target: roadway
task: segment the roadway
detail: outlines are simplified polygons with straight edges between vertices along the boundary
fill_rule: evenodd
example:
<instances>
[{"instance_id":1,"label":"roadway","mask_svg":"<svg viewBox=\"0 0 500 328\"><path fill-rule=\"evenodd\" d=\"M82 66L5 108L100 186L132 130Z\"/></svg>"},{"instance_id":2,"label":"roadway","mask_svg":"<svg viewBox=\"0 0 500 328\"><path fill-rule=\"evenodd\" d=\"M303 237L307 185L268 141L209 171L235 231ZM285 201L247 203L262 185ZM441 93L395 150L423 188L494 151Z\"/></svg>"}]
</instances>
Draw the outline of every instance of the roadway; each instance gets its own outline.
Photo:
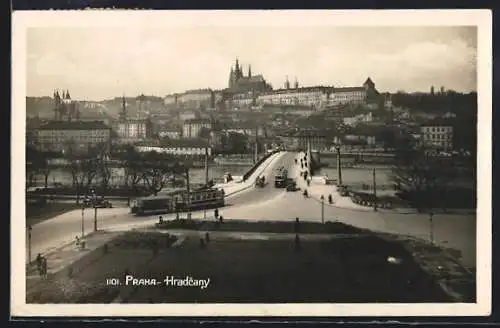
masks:
<instances>
[{"instance_id":1,"label":"roadway","mask_svg":"<svg viewBox=\"0 0 500 328\"><path fill-rule=\"evenodd\" d=\"M74 240L76 236L82 236L82 220L83 222L83 235L93 231L94 225L94 209L90 208L83 211L83 221L82 219L82 210L76 210L65 213L48 220L32 225L31 238L32 259L39 253L46 253ZM125 207L97 209L97 225L99 230L106 229L124 229L143 226L151 224L158 221L158 215L147 216L143 217L137 217L129 213L129 209ZM283 189L275 189L273 183L269 183L263 188L258 188L252 187L227 197L226 204L228 206L221 210L221 214L230 208L232 216L235 210L237 217L243 217L247 212L246 207L260 204L264 200L270 200L283 193ZM274 173L278 167L283 166L287 167L292 165L295 157L295 153L285 153L272 162L264 169L263 174L267 182L272 182ZM211 217L213 213L207 210L206 212L202 211L193 212L193 218ZM165 219L173 218L173 214L163 215Z\"/></svg>"},{"instance_id":2,"label":"roadway","mask_svg":"<svg viewBox=\"0 0 500 328\"><path fill-rule=\"evenodd\" d=\"M294 220L297 216L303 220L322 222L321 204L311 198L305 199L300 192L287 192L283 189L274 188L273 177L276 170L279 166L287 166L290 172L294 164L295 153L286 153L274 161L263 171L267 184L264 188L251 187L234 195L229 196L226 201L227 206L219 210L226 220L235 219L262 220ZM407 235L429 240L430 225L427 214L407 214L353 211L352 209L324 206L324 221L339 221L359 227L376 231ZM462 252L464 262L469 266L475 266L476 258L476 215L435 214L433 220L434 241L441 245L458 249ZM39 223L33 226L32 235L32 257L36 256L37 252L46 252L50 249L68 242L74 240L75 236L81 235L82 210L75 210ZM130 214L128 208L114 208L110 209L98 209L98 229L123 230L151 224L158 221L158 215L143 217L136 217ZM93 209L87 209L84 216L84 228L86 233L93 230L94 214ZM208 210L193 212L192 219L213 218L213 212ZM166 220L174 217L170 215L163 215Z\"/></svg>"}]
</instances>

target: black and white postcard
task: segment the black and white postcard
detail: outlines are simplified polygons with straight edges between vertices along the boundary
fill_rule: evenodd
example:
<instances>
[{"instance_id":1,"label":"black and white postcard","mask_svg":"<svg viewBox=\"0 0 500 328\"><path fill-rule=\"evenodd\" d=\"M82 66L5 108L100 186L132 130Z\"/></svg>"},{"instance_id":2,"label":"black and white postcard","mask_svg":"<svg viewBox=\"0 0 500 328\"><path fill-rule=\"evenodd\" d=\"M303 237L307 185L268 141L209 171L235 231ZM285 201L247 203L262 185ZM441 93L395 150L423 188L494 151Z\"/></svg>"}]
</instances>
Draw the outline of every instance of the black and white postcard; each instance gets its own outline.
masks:
<instances>
[{"instance_id":1,"label":"black and white postcard","mask_svg":"<svg viewBox=\"0 0 500 328\"><path fill-rule=\"evenodd\" d=\"M419 316L488 315L491 309L491 173L492 17L488 10L362 11L182 11L88 10L81 11L13 12L12 138L11 313L15 316Z\"/></svg>"}]
</instances>

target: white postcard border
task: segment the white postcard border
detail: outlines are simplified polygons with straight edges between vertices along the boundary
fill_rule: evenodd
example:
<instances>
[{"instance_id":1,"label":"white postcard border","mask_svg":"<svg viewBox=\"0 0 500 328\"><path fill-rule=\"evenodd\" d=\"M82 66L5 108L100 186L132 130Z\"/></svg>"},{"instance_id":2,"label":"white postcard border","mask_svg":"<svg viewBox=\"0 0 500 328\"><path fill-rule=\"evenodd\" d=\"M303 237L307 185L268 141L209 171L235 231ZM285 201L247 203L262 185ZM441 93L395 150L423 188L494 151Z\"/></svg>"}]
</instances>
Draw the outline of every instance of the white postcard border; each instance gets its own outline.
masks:
<instances>
[{"instance_id":1,"label":"white postcard border","mask_svg":"<svg viewBox=\"0 0 500 328\"><path fill-rule=\"evenodd\" d=\"M290 11L184 11L85 10L81 11L37 11L14 12L12 23L13 38L12 65L12 102L11 209L11 316L217 316L415 316L477 316L490 314L492 286L491 279L491 236L492 212L491 208L492 138L491 124L492 112L492 16L490 10L396 10ZM477 79L478 103L478 176L477 193L478 197L477 224L477 303L473 304L304 304L153 304L59 305L45 305L25 304L25 255L26 241L25 234L25 159L24 146L25 142L26 50L26 32L29 27L76 26L124 26L129 25L170 26L290 26L336 25L342 26L478 26L478 75Z\"/></svg>"}]
</instances>

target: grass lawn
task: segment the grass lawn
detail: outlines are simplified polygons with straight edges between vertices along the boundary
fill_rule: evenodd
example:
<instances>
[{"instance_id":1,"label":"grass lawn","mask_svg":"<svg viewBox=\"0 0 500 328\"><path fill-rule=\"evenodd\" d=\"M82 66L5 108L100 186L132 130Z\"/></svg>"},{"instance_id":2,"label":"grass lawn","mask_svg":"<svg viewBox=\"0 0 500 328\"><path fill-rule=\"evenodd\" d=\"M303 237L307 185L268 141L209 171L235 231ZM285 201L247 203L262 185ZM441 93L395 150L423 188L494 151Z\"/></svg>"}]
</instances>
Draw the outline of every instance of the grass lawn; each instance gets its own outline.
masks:
<instances>
[{"instance_id":1,"label":"grass lawn","mask_svg":"<svg viewBox=\"0 0 500 328\"><path fill-rule=\"evenodd\" d=\"M52 218L56 216L72 210L80 208L78 204L72 203L55 203L50 202L44 205L26 204L26 220L28 225L33 225L45 220Z\"/></svg>"},{"instance_id":2,"label":"grass lawn","mask_svg":"<svg viewBox=\"0 0 500 328\"><path fill-rule=\"evenodd\" d=\"M320 234L361 234L369 232L368 230L355 227L339 222L332 222L328 221L323 224L319 224L315 222L300 221L297 227L295 222L285 221L254 221L236 220L232 219L228 220L224 220L222 224L213 220L194 220L181 219L177 220L164 221L162 224L156 223L155 228L162 230L179 229L208 231L228 231L270 233L305 233L309 234L313 233Z\"/></svg>"},{"instance_id":3,"label":"grass lawn","mask_svg":"<svg viewBox=\"0 0 500 328\"><path fill-rule=\"evenodd\" d=\"M179 247L171 247L172 239L165 234L129 232L109 243L109 252L82 268L70 279L64 273L51 277L51 281L30 294L27 303L109 303L119 294L125 303L153 303L186 302L212 303L216 302L235 303L325 302L336 303L381 302L450 302L448 296L440 290L432 278L423 272L399 243L386 241L374 236L301 240L299 249L294 248L294 239L245 240L229 238L225 233L212 232L210 241L205 248L200 247L200 233L191 232ZM210 279L210 283L206 289L195 287L151 286L105 286L105 278L118 277L123 285L126 271L138 278L155 278L161 282L167 275L182 279L189 276L195 279ZM387 256L394 256L403 260L398 264L389 264ZM158 251L154 252L152 246L156 242Z\"/></svg>"}]
</instances>

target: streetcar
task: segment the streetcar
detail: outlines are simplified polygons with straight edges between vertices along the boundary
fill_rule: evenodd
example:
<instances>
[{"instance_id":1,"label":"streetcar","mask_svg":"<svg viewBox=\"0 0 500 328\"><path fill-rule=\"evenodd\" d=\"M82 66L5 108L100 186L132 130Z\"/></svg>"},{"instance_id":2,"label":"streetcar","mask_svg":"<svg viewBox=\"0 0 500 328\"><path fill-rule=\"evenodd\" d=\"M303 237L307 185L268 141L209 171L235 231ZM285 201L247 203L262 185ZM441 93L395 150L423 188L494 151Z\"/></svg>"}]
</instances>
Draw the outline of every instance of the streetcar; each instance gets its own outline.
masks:
<instances>
[{"instance_id":1,"label":"streetcar","mask_svg":"<svg viewBox=\"0 0 500 328\"><path fill-rule=\"evenodd\" d=\"M274 182L275 188L284 188L286 187L287 179L287 174L284 172L282 172L275 175L275 184Z\"/></svg>"},{"instance_id":2,"label":"streetcar","mask_svg":"<svg viewBox=\"0 0 500 328\"><path fill-rule=\"evenodd\" d=\"M131 212L136 215L142 215L163 214L195 210L208 209L222 207L226 204L224 200L225 194L223 189L213 188L203 188L189 192L189 198L187 191L173 192L166 195L142 197L133 200L130 206Z\"/></svg>"}]
</instances>

